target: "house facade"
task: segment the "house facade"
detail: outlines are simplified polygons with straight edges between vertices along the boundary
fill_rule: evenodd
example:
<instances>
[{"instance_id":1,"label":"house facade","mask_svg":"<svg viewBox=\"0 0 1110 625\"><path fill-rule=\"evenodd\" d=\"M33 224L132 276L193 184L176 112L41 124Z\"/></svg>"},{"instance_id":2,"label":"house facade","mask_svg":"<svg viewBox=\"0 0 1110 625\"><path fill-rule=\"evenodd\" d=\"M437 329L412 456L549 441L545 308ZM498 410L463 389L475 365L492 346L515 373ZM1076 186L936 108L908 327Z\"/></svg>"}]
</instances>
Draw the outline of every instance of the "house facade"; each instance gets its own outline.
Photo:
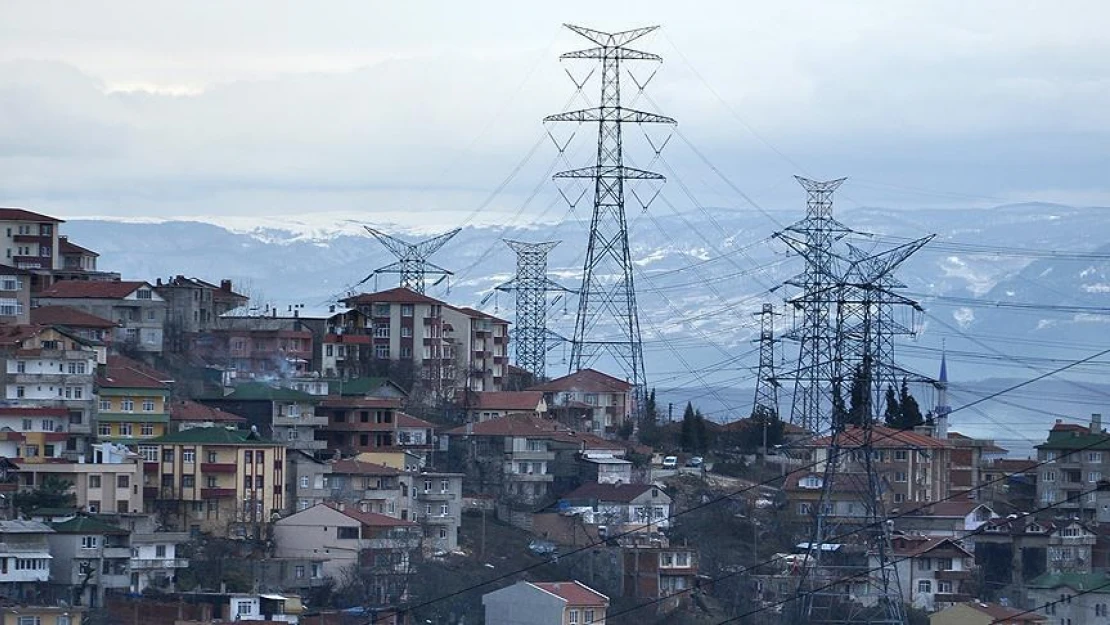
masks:
<instances>
[{"instance_id":1,"label":"house facade","mask_svg":"<svg viewBox=\"0 0 1110 625\"><path fill-rule=\"evenodd\" d=\"M528 390L542 392L548 412L557 416L560 421L574 425L576 429L608 437L615 437L618 431L631 417L634 406L632 385L625 381L592 369L584 369L532 387Z\"/></svg>"},{"instance_id":2,"label":"house facade","mask_svg":"<svg viewBox=\"0 0 1110 625\"><path fill-rule=\"evenodd\" d=\"M30 323L30 315L31 271L14 267L7 264L0 264L0 325L18 325Z\"/></svg>"},{"instance_id":3,"label":"house facade","mask_svg":"<svg viewBox=\"0 0 1110 625\"><path fill-rule=\"evenodd\" d=\"M107 362L97 380L98 391L97 434L99 439L138 447L151 439L168 434L170 421L169 402L172 381L168 375L137 361L117 355L107 357Z\"/></svg>"},{"instance_id":4,"label":"house facade","mask_svg":"<svg viewBox=\"0 0 1110 625\"><path fill-rule=\"evenodd\" d=\"M485 611L485 624L490 625L569 625L604 624L610 598L578 581L552 582L520 582L483 595L482 600Z\"/></svg>"}]
</instances>

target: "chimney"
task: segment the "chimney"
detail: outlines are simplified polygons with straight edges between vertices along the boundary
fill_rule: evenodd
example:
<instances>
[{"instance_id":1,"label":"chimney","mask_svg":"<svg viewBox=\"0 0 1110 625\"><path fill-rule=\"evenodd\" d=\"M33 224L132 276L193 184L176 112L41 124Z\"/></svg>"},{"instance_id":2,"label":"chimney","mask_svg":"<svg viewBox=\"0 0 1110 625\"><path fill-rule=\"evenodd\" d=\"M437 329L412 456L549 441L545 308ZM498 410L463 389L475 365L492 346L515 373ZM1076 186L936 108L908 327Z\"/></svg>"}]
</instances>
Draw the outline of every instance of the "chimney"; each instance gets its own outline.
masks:
<instances>
[{"instance_id":1,"label":"chimney","mask_svg":"<svg viewBox=\"0 0 1110 625\"><path fill-rule=\"evenodd\" d=\"M160 277L156 279L156 287L160 287L163 286L163 283L161 278Z\"/></svg>"},{"instance_id":2,"label":"chimney","mask_svg":"<svg viewBox=\"0 0 1110 625\"><path fill-rule=\"evenodd\" d=\"M223 279L220 283L220 290L226 292L232 292L232 281L229 279Z\"/></svg>"},{"instance_id":3,"label":"chimney","mask_svg":"<svg viewBox=\"0 0 1110 625\"><path fill-rule=\"evenodd\" d=\"M1101 417L1101 413L1091 413L1090 432L1093 434L1099 434L1103 433Z\"/></svg>"}]
</instances>

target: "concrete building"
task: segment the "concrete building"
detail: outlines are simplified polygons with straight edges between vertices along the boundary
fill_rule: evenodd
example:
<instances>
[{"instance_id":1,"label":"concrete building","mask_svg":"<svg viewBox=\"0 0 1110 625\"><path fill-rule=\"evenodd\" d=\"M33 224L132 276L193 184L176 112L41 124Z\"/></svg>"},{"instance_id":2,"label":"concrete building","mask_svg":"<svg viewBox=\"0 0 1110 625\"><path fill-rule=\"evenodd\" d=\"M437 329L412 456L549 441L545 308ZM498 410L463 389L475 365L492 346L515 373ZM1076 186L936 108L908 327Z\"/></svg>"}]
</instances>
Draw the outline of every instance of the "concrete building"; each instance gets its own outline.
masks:
<instances>
[{"instance_id":1,"label":"concrete building","mask_svg":"<svg viewBox=\"0 0 1110 625\"><path fill-rule=\"evenodd\" d=\"M453 552L459 548L459 532L462 520L462 503L463 475L458 473L424 472L422 473L402 473L400 479L403 494L406 484L413 500L413 520L419 522L423 529L423 545L426 552L433 553Z\"/></svg>"},{"instance_id":2,"label":"concrete building","mask_svg":"<svg viewBox=\"0 0 1110 625\"><path fill-rule=\"evenodd\" d=\"M408 578L414 573L414 556L420 548L420 530L415 523L375 513L358 511L342 506L320 504L280 519L273 524L276 554L280 557L300 558L325 557L323 573L341 584L354 576L364 583L374 608L399 604L406 599Z\"/></svg>"},{"instance_id":3,"label":"concrete building","mask_svg":"<svg viewBox=\"0 0 1110 625\"><path fill-rule=\"evenodd\" d=\"M47 536L52 556L50 583L57 588L57 595L67 597L68 604L98 607L104 606L104 597L107 589L128 591L131 583L130 562L132 555L129 531L89 516L77 516L63 522L52 524L53 532Z\"/></svg>"},{"instance_id":4,"label":"concrete building","mask_svg":"<svg viewBox=\"0 0 1110 625\"><path fill-rule=\"evenodd\" d=\"M1063 623L1073 625L1093 625L1105 623L1110 615L1110 573L1103 572L1093 573L1046 573L1032 580L1026 585L1027 603L1026 607L1045 617L1047 623Z\"/></svg>"},{"instance_id":5,"label":"concrete building","mask_svg":"<svg viewBox=\"0 0 1110 625\"><path fill-rule=\"evenodd\" d=\"M325 427L329 423L326 415L319 413L318 408L321 398L298 390L262 382L247 381L236 385L220 394L203 396L197 400L206 405L244 417L249 425L256 428L262 433L292 449L310 452L322 450L328 446L323 436Z\"/></svg>"},{"instance_id":6,"label":"concrete building","mask_svg":"<svg viewBox=\"0 0 1110 625\"><path fill-rule=\"evenodd\" d=\"M135 513L143 511L143 494L141 488L143 481L143 466L140 458L123 447L108 443L94 444L89 453L81 457L79 462L56 461L46 462L21 462L19 475L21 490L31 490L41 487L47 478L53 477L70 483L77 507L88 513Z\"/></svg>"},{"instance_id":7,"label":"concrete building","mask_svg":"<svg viewBox=\"0 0 1110 625\"><path fill-rule=\"evenodd\" d=\"M0 248L4 249L3 264L31 271L31 291L35 292L50 285L52 272L62 267L59 252L59 227L62 220L18 208L0 208Z\"/></svg>"},{"instance_id":8,"label":"concrete building","mask_svg":"<svg viewBox=\"0 0 1110 625\"><path fill-rule=\"evenodd\" d=\"M634 532L656 532L670 528L671 499L661 488L652 484L613 484L591 483L582 486L561 497L559 506L562 511L569 514L580 514L586 524L606 527L606 534Z\"/></svg>"},{"instance_id":9,"label":"concrete building","mask_svg":"<svg viewBox=\"0 0 1110 625\"><path fill-rule=\"evenodd\" d=\"M54 424L55 428L60 426L70 435L64 439L64 449L76 453L87 453L93 434L92 426L95 412L94 377L98 363L104 363L104 349L58 327L25 325L0 328L0 358L4 358L3 379L5 400L23 407L58 408L66 410L67 416Z\"/></svg>"},{"instance_id":10,"label":"concrete building","mask_svg":"<svg viewBox=\"0 0 1110 625\"><path fill-rule=\"evenodd\" d=\"M932 614L929 620L930 625L1033 625L1045 623L1047 619L1043 616L1034 612L1008 607L993 603L973 601L954 605Z\"/></svg>"},{"instance_id":11,"label":"concrete building","mask_svg":"<svg viewBox=\"0 0 1110 625\"><path fill-rule=\"evenodd\" d=\"M99 256L97 252L83 247L74 243L65 235L59 235L58 252L61 259L61 267L53 271L53 281L74 280L118 281L122 278L118 272L100 271L97 266Z\"/></svg>"},{"instance_id":12,"label":"concrete building","mask_svg":"<svg viewBox=\"0 0 1110 625\"><path fill-rule=\"evenodd\" d=\"M974 578L974 560L972 554L954 539L917 536L896 536L892 540L894 566L902 590L903 600L917 608L931 612L972 599L970 591ZM870 555L869 567L873 570L879 565L876 556Z\"/></svg>"},{"instance_id":13,"label":"concrete building","mask_svg":"<svg viewBox=\"0 0 1110 625\"><path fill-rule=\"evenodd\" d=\"M288 315L276 316L247 314L242 307L218 317L213 327L193 337L190 351L211 365L226 368L236 380L269 379L306 376L315 370L316 348L321 333L316 328L322 321Z\"/></svg>"},{"instance_id":14,"label":"concrete building","mask_svg":"<svg viewBox=\"0 0 1110 625\"><path fill-rule=\"evenodd\" d=\"M16 459L22 463L38 463L61 459L68 435L68 411L64 408L30 407L14 407L0 406L0 456L11 459Z\"/></svg>"},{"instance_id":15,"label":"concrete building","mask_svg":"<svg viewBox=\"0 0 1110 625\"><path fill-rule=\"evenodd\" d=\"M532 414L538 417L544 416L547 411L547 407L543 391L535 390L531 391L509 391L469 393L469 403L466 416L466 422L479 422L502 417L511 414Z\"/></svg>"},{"instance_id":16,"label":"concrete building","mask_svg":"<svg viewBox=\"0 0 1110 625\"><path fill-rule=\"evenodd\" d=\"M229 426L237 428L243 427L247 421L244 417L190 400L178 400L171 403L169 409L171 431L180 431L200 427L224 427Z\"/></svg>"},{"instance_id":17,"label":"concrete building","mask_svg":"<svg viewBox=\"0 0 1110 625\"><path fill-rule=\"evenodd\" d=\"M519 582L482 596L486 625L569 625L604 624L609 603L608 597L577 581L553 582Z\"/></svg>"},{"instance_id":18,"label":"concrete building","mask_svg":"<svg viewBox=\"0 0 1110 625\"><path fill-rule=\"evenodd\" d=\"M261 536L273 518L285 509L285 447L280 443L263 439L255 433L218 426L185 430L147 441L141 449L145 455L144 495L147 511L162 514L175 530L197 532L204 531L235 538Z\"/></svg>"},{"instance_id":19,"label":"concrete building","mask_svg":"<svg viewBox=\"0 0 1110 625\"><path fill-rule=\"evenodd\" d=\"M151 439L165 435L169 430L170 414L168 409L172 380L169 375L137 361L117 355L107 357L107 362L97 379L98 393L97 435L99 439L116 442L138 448Z\"/></svg>"},{"instance_id":20,"label":"concrete building","mask_svg":"<svg viewBox=\"0 0 1110 625\"><path fill-rule=\"evenodd\" d=\"M179 548L191 539L189 533L160 531L155 515L140 513L133 514L101 514L95 518L126 530L130 535L131 557L129 562L130 582L130 592L141 593L149 587L162 591L174 591L174 580L179 570L188 567L189 563L187 559L180 557Z\"/></svg>"},{"instance_id":21,"label":"concrete building","mask_svg":"<svg viewBox=\"0 0 1110 625\"><path fill-rule=\"evenodd\" d=\"M30 309L30 323L37 325L52 326L62 328L67 332L77 336L93 345L102 345L109 349L114 341L116 328L120 327L119 323L93 315L78 309L67 306L40 306Z\"/></svg>"},{"instance_id":22,"label":"concrete building","mask_svg":"<svg viewBox=\"0 0 1110 625\"><path fill-rule=\"evenodd\" d=\"M0 264L0 325L20 325L30 323L30 314L31 272L27 270Z\"/></svg>"},{"instance_id":23,"label":"concrete building","mask_svg":"<svg viewBox=\"0 0 1110 625\"><path fill-rule=\"evenodd\" d=\"M0 595L10 601L32 602L47 599L42 588L50 579L50 571L52 556L47 536L54 532L48 525L37 521L19 520L2 520L0 524Z\"/></svg>"},{"instance_id":24,"label":"concrete building","mask_svg":"<svg viewBox=\"0 0 1110 625\"><path fill-rule=\"evenodd\" d=\"M471 423L445 432L448 442L448 467L466 474L468 487L478 493L493 495L503 503L534 508L537 504L550 503L553 499L554 465L556 453L551 446L552 431L542 427L534 421L530 415L511 415L478 423Z\"/></svg>"},{"instance_id":25,"label":"concrete building","mask_svg":"<svg viewBox=\"0 0 1110 625\"><path fill-rule=\"evenodd\" d=\"M656 613L668 613L691 601L690 591L696 586L699 567L697 551L690 547L667 544L665 539L648 541L636 540L622 540L620 549L622 558L621 579L622 596L655 601Z\"/></svg>"},{"instance_id":26,"label":"concrete building","mask_svg":"<svg viewBox=\"0 0 1110 625\"><path fill-rule=\"evenodd\" d=\"M56 305L73 307L102 318L119 322L114 342L118 345L139 351L151 353L161 353L163 348L163 328L166 312L166 302L149 283L142 281L85 281L67 280L55 284L33 296L33 304L41 306Z\"/></svg>"},{"instance_id":27,"label":"concrete building","mask_svg":"<svg viewBox=\"0 0 1110 625\"><path fill-rule=\"evenodd\" d=\"M1103 429L1101 414L1093 414L1089 425L1070 424L1058 419L1050 431L1047 441L1037 446L1039 460L1041 465L1037 479L1037 506L1051 507L1053 514L1061 518L1078 518L1084 521L1105 521L1110 519L1101 509L1099 500L1102 493L1093 492L1097 483L1110 475L1110 435Z\"/></svg>"},{"instance_id":28,"label":"concrete building","mask_svg":"<svg viewBox=\"0 0 1110 625\"><path fill-rule=\"evenodd\" d=\"M573 424L576 429L607 437L615 437L622 425L631 418L634 406L632 385L625 381L592 369L585 369L535 386L528 389L542 392L548 411L564 423Z\"/></svg>"},{"instance_id":29,"label":"concrete building","mask_svg":"<svg viewBox=\"0 0 1110 625\"><path fill-rule=\"evenodd\" d=\"M407 451L424 457L434 450L433 436L435 426L431 423L406 414L400 411L400 398L373 398L328 396L319 403L318 412L326 421L327 429L323 432L329 450L339 451L347 455L369 452L384 452Z\"/></svg>"},{"instance_id":30,"label":"concrete building","mask_svg":"<svg viewBox=\"0 0 1110 625\"><path fill-rule=\"evenodd\" d=\"M82 625L86 622L87 608L82 606L17 605L0 607L0 622L4 625Z\"/></svg>"},{"instance_id":31,"label":"concrete building","mask_svg":"<svg viewBox=\"0 0 1110 625\"><path fill-rule=\"evenodd\" d=\"M196 278L188 278L183 275L177 275L164 281L159 277L155 283L155 290L167 303L165 330L167 348L173 351L181 351L191 344L192 335L217 328L219 319L224 315L248 304L249 298L233 291L231 280L222 280L219 286Z\"/></svg>"}]
</instances>

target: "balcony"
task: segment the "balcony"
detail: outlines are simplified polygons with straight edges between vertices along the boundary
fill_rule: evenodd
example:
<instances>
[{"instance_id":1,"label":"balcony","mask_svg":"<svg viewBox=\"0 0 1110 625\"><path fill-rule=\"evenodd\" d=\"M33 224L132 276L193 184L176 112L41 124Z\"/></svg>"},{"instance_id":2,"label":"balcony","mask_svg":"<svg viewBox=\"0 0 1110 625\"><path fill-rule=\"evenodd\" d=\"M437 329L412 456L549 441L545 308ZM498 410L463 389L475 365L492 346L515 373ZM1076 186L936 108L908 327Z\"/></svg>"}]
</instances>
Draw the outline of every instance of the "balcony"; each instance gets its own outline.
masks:
<instances>
[{"instance_id":1,"label":"balcony","mask_svg":"<svg viewBox=\"0 0 1110 625\"><path fill-rule=\"evenodd\" d=\"M935 572L935 579L942 581L961 581L971 579L973 574L971 570L939 570Z\"/></svg>"},{"instance_id":2,"label":"balcony","mask_svg":"<svg viewBox=\"0 0 1110 625\"><path fill-rule=\"evenodd\" d=\"M189 563L188 559L173 558L147 559L131 558L130 565L132 570L163 570L183 568L187 568Z\"/></svg>"},{"instance_id":3,"label":"balcony","mask_svg":"<svg viewBox=\"0 0 1110 625\"><path fill-rule=\"evenodd\" d=\"M299 417L281 415L272 417L272 425L277 426L326 427L329 422L328 417L324 416L315 416L309 417L297 416Z\"/></svg>"},{"instance_id":4,"label":"balcony","mask_svg":"<svg viewBox=\"0 0 1110 625\"><path fill-rule=\"evenodd\" d=\"M144 486L143 491L143 496L144 500L153 500L158 498L159 492L159 488L156 486Z\"/></svg>"},{"instance_id":5,"label":"balcony","mask_svg":"<svg viewBox=\"0 0 1110 625\"><path fill-rule=\"evenodd\" d=\"M445 524L453 524L457 523L457 518L452 515L442 515L435 514L431 515L425 515L421 517L422 521L428 524L440 525Z\"/></svg>"},{"instance_id":6,"label":"balcony","mask_svg":"<svg viewBox=\"0 0 1110 625\"><path fill-rule=\"evenodd\" d=\"M513 461L555 461L555 453L551 451L540 451L524 450L522 451L512 451L506 453L506 459Z\"/></svg>"},{"instance_id":7,"label":"balcony","mask_svg":"<svg viewBox=\"0 0 1110 625\"><path fill-rule=\"evenodd\" d=\"M300 450L322 450L327 448L327 441L310 439L299 439L295 440L287 441L289 448Z\"/></svg>"},{"instance_id":8,"label":"balcony","mask_svg":"<svg viewBox=\"0 0 1110 625\"><path fill-rule=\"evenodd\" d=\"M510 473L506 475L510 481L525 482L552 482L554 478L553 474L533 473Z\"/></svg>"},{"instance_id":9,"label":"balcony","mask_svg":"<svg viewBox=\"0 0 1110 625\"><path fill-rule=\"evenodd\" d=\"M235 488L201 488L201 497L206 500L211 499L234 498L236 494Z\"/></svg>"},{"instance_id":10,"label":"balcony","mask_svg":"<svg viewBox=\"0 0 1110 625\"><path fill-rule=\"evenodd\" d=\"M430 490L428 491L417 491L417 498L421 500L432 501L448 501L454 498L453 494L450 491L444 492L437 490Z\"/></svg>"},{"instance_id":11,"label":"balcony","mask_svg":"<svg viewBox=\"0 0 1110 625\"><path fill-rule=\"evenodd\" d=\"M131 547L115 546L110 546L102 548L102 557L106 559L121 559L125 558L130 559L132 554Z\"/></svg>"},{"instance_id":12,"label":"balcony","mask_svg":"<svg viewBox=\"0 0 1110 625\"><path fill-rule=\"evenodd\" d=\"M131 541L132 545L155 544L178 544L188 542L193 537L187 532L163 532L159 531L154 533L136 533L132 534Z\"/></svg>"},{"instance_id":13,"label":"balcony","mask_svg":"<svg viewBox=\"0 0 1110 625\"><path fill-rule=\"evenodd\" d=\"M220 473L233 474L237 472L237 465L234 463L201 463L200 468L202 473Z\"/></svg>"}]
</instances>

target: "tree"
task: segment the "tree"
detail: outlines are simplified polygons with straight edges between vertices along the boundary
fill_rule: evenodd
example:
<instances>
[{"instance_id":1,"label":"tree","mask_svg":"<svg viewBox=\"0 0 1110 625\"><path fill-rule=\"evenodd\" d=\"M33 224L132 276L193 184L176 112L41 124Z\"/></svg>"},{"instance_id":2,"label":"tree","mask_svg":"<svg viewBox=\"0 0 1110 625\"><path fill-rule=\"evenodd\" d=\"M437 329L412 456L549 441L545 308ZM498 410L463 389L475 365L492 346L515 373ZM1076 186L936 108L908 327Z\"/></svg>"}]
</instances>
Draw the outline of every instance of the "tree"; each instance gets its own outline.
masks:
<instances>
[{"instance_id":1,"label":"tree","mask_svg":"<svg viewBox=\"0 0 1110 625\"><path fill-rule=\"evenodd\" d=\"M705 453L710 446L710 435L706 427L704 418L700 410L696 410L694 416L694 426L695 440L694 451L700 453Z\"/></svg>"},{"instance_id":2,"label":"tree","mask_svg":"<svg viewBox=\"0 0 1110 625\"><path fill-rule=\"evenodd\" d=\"M642 444L654 447L661 442L661 433L658 424L659 419L658 410L656 399L656 392L653 387L648 396L645 405L639 436L639 440Z\"/></svg>"},{"instance_id":3,"label":"tree","mask_svg":"<svg viewBox=\"0 0 1110 625\"><path fill-rule=\"evenodd\" d=\"M697 435L695 423L696 414L692 404L688 402L683 415L683 419L681 425L680 441L680 446L683 451L690 451L695 449L697 445Z\"/></svg>"},{"instance_id":4,"label":"tree","mask_svg":"<svg viewBox=\"0 0 1110 625\"><path fill-rule=\"evenodd\" d=\"M902 429L911 429L924 423L924 419L918 403L914 397L910 394L907 379L903 377L901 388L901 396L900 400L903 426Z\"/></svg>"},{"instance_id":5,"label":"tree","mask_svg":"<svg viewBox=\"0 0 1110 625\"><path fill-rule=\"evenodd\" d=\"M15 494L13 501L14 508L21 515L26 516L39 509L48 508L71 508L76 506L76 496L71 491L73 483L52 475L47 475L37 489L30 491Z\"/></svg>"},{"instance_id":6,"label":"tree","mask_svg":"<svg viewBox=\"0 0 1110 625\"><path fill-rule=\"evenodd\" d=\"M902 419L902 409L897 395L893 386L888 386L886 390L885 399L886 406L884 416L884 422L889 427L896 428L900 427Z\"/></svg>"}]
</instances>

